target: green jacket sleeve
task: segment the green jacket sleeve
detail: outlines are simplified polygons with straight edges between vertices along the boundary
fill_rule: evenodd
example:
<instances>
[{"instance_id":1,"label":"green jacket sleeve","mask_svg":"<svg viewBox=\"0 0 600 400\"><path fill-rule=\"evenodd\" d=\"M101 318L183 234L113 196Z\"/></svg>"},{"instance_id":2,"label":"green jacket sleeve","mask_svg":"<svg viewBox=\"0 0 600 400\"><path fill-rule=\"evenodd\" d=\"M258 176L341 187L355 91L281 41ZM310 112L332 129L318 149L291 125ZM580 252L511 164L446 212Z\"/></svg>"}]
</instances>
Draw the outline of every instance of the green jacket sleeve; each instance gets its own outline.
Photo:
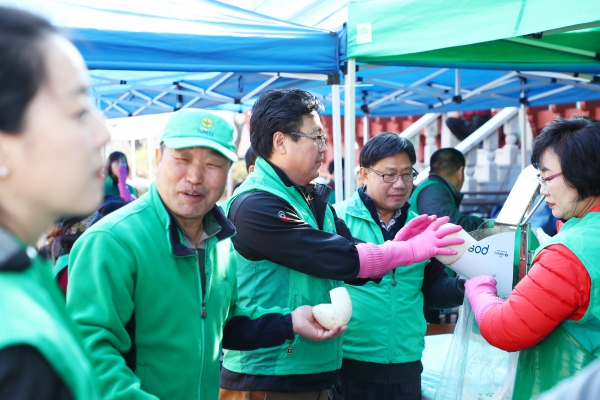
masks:
<instances>
[{"instance_id":1,"label":"green jacket sleeve","mask_svg":"<svg viewBox=\"0 0 600 400\"><path fill-rule=\"evenodd\" d=\"M93 231L83 235L75 244L70 254L69 267L69 284L67 294L67 309L82 333L85 346L90 356L93 367L98 377L103 397L112 399L147 400L158 398L141 390L140 381L127 365L123 355L131 349L132 342L126 327L132 316L134 310L133 293L134 289L135 263L132 256L125 250L111 233L103 231Z\"/></svg>"}]
</instances>

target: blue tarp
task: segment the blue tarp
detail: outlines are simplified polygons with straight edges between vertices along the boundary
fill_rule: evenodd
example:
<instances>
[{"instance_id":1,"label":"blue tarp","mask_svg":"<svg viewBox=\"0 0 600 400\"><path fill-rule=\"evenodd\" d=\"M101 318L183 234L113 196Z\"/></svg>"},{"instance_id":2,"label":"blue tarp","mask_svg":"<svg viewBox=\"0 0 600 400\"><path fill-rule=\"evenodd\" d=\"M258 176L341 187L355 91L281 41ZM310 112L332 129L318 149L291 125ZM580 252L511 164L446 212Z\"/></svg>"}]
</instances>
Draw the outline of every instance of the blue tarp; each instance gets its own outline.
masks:
<instances>
[{"instance_id":1,"label":"blue tarp","mask_svg":"<svg viewBox=\"0 0 600 400\"><path fill-rule=\"evenodd\" d=\"M67 29L68 34L83 55L90 69L157 71L212 72L219 71L244 72L283 72L332 73L338 71L338 38L335 32L297 25L210 0L88 0L84 2L73 0L0 0L0 4L12 6L32 11L47 17L56 25Z\"/></svg>"}]
</instances>

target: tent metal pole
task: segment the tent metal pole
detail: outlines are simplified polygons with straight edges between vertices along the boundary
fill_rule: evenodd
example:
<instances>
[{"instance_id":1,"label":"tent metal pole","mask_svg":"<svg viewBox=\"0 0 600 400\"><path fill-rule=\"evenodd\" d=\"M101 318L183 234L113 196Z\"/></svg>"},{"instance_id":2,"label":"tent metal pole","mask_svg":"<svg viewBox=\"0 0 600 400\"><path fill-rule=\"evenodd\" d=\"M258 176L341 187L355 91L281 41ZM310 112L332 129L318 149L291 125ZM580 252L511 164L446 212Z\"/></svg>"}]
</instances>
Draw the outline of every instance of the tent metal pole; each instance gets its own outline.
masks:
<instances>
[{"instance_id":1,"label":"tent metal pole","mask_svg":"<svg viewBox=\"0 0 600 400\"><path fill-rule=\"evenodd\" d=\"M138 178L137 177L137 164L135 146L135 139L131 140L130 139L131 159L130 165L131 167L131 175L132 179Z\"/></svg>"},{"instance_id":2,"label":"tent metal pole","mask_svg":"<svg viewBox=\"0 0 600 400\"><path fill-rule=\"evenodd\" d=\"M526 169L527 163L527 134L526 130L527 116L525 104L521 104L519 111L519 120L521 140L521 162L522 170Z\"/></svg>"},{"instance_id":3,"label":"tent metal pole","mask_svg":"<svg viewBox=\"0 0 600 400\"><path fill-rule=\"evenodd\" d=\"M417 87L423 83L427 82L436 77L448 71L448 68L442 68L412 83L406 88L401 89L372 102L369 105L370 110L373 110L381 104L398 96L410 90L409 88ZM353 58L352 61L356 61Z\"/></svg>"},{"instance_id":4,"label":"tent metal pole","mask_svg":"<svg viewBox=\"0 0 600 400\"><path fill-rule=\"evenodd\" d=\"M350 198L354 192L355 186L354 172L355 162L355 102L356 63L356 59L350 58L347 62L347 74L345 78L345 138L344 142L345 152L345 178L344 182L345 194L346 199Z\"/></svg>"},{"instance_id":5,"label":"tent metal pole","mask_svg":"<svg viewBox=\"0 0 600 400\"><path fill-rule=\"evenodd\" d=\"M363 146L365 145L370 138L370 125L369 127L370 118L368 114L365 114L362 119L363 119Z\"/></svg>"},{"instance_id":6,"label":"tent metal pole","mask_svg":"<svg viewBox=\"0 0 600 400\"><path fill-rule=\"evenodd\" d=\"M253 90L251 91L241 98L241 103L243 103L254 96L255 95L265 88L278 79L279 79L279 76L272 76L272 77L268 79L268 80L257 87Z\"/></svg>"},{"instance_id":7,"label":"tent metal pole","mask_svg":"<svg viewBox=\"0 0 600 400\"><path fill-rule=\"evenodd\" d=\"M334 179L338 188L335 192L335 202L337 203L343 201L344 195L343 190L344 186L343 183L344 181L342 163L342 155L343 151L342 144L341 118L340 89L339 84L332 84L332 111L333 133L334 170Z\"/></svg>"},{"instance_id":8,"label":"tent metal pole","mask_svg":"<svg viewBox=\"0 0 600 400\"><path fill-rule=\"evenodd\" d=\"M527 100L530 102L559 93L570 90L574 88L574 86L568 85L567 86L563 86L556 89L552 90L533 96L532 96Z\"/></svg>"},{"instance_id":9,"label":"tent metal pole","mask_svg":"<svg viewBox=\"0 0 600 400\"><path fill-rule=\"evenodd\" d=\"M528 39L515 37L513 38L507 38L503 39L503 40L520 44L552 50L565 53L577 55L594 59L597 57L597 53L593 51L586 50L559 45L541 41L533 39L534 40Z\"/></svg>"},{"instance_id":10,"label":"tent metal pole","mask_svg":"<svg viewBox=\"0 0 600 400\"><path fill-rule=\"evenodd\" d=\"M455 91L454 93L457 98L461 95L460 78L460 69L456 68L455 71Z\"/></svg>"},{"instance_id":11,"label":"tent metal pole","mask_svg":"<svg viewBox=\"0 0 600 400\"><path fill-rule=\"evenodd\" d=\"M526 106L526 102L528 101L525 88L526 80L525 78L521 78L521 89L520 100L521 104L519 110L519 121L521 140L521 164L522 170L525 170L527 163L527 134L526 127L527 119Z\"/></svg>"}]
</instances>

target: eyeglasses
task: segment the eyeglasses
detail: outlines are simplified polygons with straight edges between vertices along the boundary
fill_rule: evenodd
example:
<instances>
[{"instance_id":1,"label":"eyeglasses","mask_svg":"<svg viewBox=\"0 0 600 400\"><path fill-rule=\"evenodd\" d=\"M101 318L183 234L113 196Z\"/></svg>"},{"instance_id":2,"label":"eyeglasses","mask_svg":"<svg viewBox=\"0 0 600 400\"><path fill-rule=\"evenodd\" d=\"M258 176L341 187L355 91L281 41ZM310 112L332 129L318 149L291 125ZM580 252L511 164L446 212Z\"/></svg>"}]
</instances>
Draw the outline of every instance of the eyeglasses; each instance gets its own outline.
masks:
<instances>
[{"instance_id":1,"label":"eyeglasses","mask_svg":"<svg viewBox=\"0 0 600 400\"><path fill-rule=\"evenodd\" d=\"M399 174L384 174L371 168L366 168L369 170L381 176L385 183L392 183L397 182L400 176L404 182L413 182L416 178L418 176L418 172L413 168L411 173Z\"/></svg>"},{"instance_id":2,"label":"eyeglasses","mask_svg":"<svg viewBox=\"0 0 600 400\"><path fill-rule=\"evenodd\" d=\"M541 185L542 185L548 190L549 190L549 186L548 182L555 178L560 176L564 174L561 172L554 175L550 176L546 178L541 177L541 174L539 174L538 173L537 178Z\"/></svg>"},{"instance_id":3,"label":"eyeglasses","mask_svg":"<svg viewBox=\"0 0 600 400\"><path fill-rule=\"evenodd\" d=\"M326 135L319 135L313 136L315 135L310 135L298 132L291 132L288 134L292 134L300 137L304 137L309 138L315 140L315 143L318 149L322 148L326 141L327 137Z\"/></svg>"}]
</instances>

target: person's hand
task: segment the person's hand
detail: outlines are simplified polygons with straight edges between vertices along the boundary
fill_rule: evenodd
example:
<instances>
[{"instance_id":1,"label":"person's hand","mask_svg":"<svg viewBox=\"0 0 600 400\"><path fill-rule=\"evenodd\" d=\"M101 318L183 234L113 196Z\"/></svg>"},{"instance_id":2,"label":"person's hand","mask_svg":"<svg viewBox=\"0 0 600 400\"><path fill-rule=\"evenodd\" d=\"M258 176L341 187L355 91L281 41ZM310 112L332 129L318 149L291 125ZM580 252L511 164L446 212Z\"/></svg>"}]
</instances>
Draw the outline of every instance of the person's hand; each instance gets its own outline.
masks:
<instances>
[{"instance_id":1,"label":"person's hand","mask_svg":"<svg viewBox=\"0 0 600 400\"><path fill-rule=\"evenodd\" d=\"M330 330L326 329L315 320L312 311L313 306L301 306L292 311L292 316L293 332L303 337L313 341L319 341L332 339L338 336L346 330L348 325L341 327L336 325Z\"/></svg>"},{"instance_id":2,"label":"person's hand","mask_svg":"<svg viewBox=\"0 0 600 400\"><path fill-rule=\"evenodd\" d=\"M449 221L449 217L445 216L430 223L424 231L405 241L387 241L380 245L369 243L363 243L356 245L359 256L359 271L358 278L370 278L375 279L383 277L392 269L403 266L409 266L418 262L427 260L437 255L455 255L458 251L445 247L465 243L463 238L444 238L450 234L455 233L461 230L461 226L450 226L442 228L440 227ZM425 220L419 220L415 225L425 224Z\"/></svg>"},{"instance_id":3,"label":"person's hand","mask_svg":"<svg viewBox=\"0 0 600 400\"><path fill-rule=\"evenodd\" d=\"M126 163L122 162L118 165L118 175L119 173L117 187L118 187L120 196L125 202L130 202L134 200L130 193L126 182L128 174L128 168Z\"/></svg>"},{"instance_id":4,"label":"person's hand","mask_svg":"<svg viewBox=\"0 0 600 400\"><path fill-rule=\"evenodd\" d=\"M479 325L485 313L492 307L503 302L497 295L497 281L492 276L478 276L468 280L465 284L465 291L471 305L476 320Z\"/></svg>"},{"instance_id":5,"label":"person's hand","mask_svg":"<svg viewBox=\"0 0 600 400\"><path fill-rule=\"evenodd\" d=\"M465 284L465 288L467 296L469 300L483 294L489 294L497 297L497 282L494 277L490 276L478 276L468 280Z\"/></svg>"},{"instance_id":6,"label":"person's hand","mask_svg":"<svg viewBox=\"0 0 600 400\"><path fill-rule=\"evenodd\" d=\"M459 238L446 238L446 236L460 231L463 227L456 225L453 226L441 227L450 220L450 217L446 216L434 221L421 233L406 241L412 245L414 262L424 261L438 255L454 255L458 254L456 250L445 248L448 246L463 244L465 239Z\"/></svg>"},{"instance_id":7,"label":"person's hand","mask_svg":"<svg viewBox=\"0 0 600 400\"><path fill-rule=\"evenodd\" d=\"M411 220L398 232L393 240L396 241L406 241L423 232L433 222L438 218L434 215L430 216L426 214L423 214Z\"/></svg>"},{"instance_id":8,"label":"person's hand","mask_svg":"<svg viewBox=\"0 0 600 400\"><path fill-rule=\"evenodd\" d=\"M128 175L128 169L127 165L122 163L123 164L119 164L118 169L118 183L121 184L126 184L126 180Z\"/></svg>"}]
</instances>

